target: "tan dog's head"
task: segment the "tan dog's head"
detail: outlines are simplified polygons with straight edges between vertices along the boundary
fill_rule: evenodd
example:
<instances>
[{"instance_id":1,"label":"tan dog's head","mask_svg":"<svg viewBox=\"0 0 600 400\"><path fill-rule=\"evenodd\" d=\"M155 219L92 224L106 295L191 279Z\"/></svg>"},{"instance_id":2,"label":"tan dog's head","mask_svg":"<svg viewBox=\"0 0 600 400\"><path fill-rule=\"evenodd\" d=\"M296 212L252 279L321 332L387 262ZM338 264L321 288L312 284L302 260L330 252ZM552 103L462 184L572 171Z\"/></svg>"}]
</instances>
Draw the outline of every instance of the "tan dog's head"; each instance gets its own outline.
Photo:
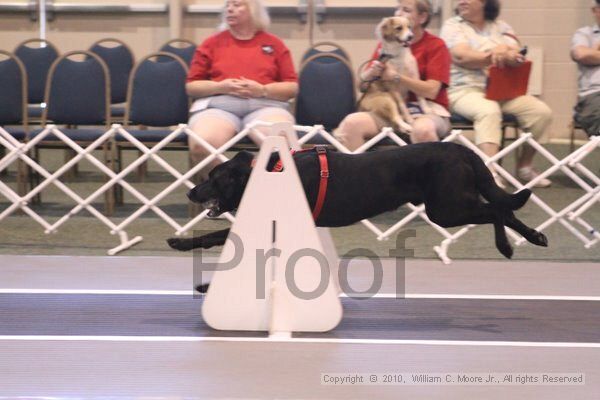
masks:
<instances>
[{"instance_id":1,"label":"tan dog's head","mask_svg":"<svg viewBox=\"0 0 600 400\"><path fill-rule=\"evenodd\" d=\"M382 42L393 43L398 43L407 48L413 38L413 33L411 29L411 24L407 17L395 16L393 17L388 17L383 19L376 29L376 35Z\"/></svg>"}]
</instances>

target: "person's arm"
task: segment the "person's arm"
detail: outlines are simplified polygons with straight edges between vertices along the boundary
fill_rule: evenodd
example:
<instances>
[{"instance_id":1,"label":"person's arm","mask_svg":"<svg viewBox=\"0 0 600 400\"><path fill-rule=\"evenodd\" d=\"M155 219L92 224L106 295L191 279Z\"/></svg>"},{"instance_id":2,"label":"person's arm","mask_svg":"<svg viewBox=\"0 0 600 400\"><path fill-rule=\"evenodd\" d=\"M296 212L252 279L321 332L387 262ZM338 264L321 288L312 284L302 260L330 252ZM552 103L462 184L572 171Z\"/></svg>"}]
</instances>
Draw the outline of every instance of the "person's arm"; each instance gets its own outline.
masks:
<instances>
[{"instance_id":1,"label":"person's arm","mask_svg":"<svg viewBox=\"0 0 600 400\"><path fill-rule=\"evenodd\" d=\"M370 83L380 78L386 66L381 62L377 60L371 60L364 70L359 71L358 78L358 85L360 92L367 92Z\"/></svg>"},{"instance_id":2,"label":"person's arm","mask_svg":"<svg viewBox=\"0 0 600 400\"><path fill-rule=\"evenodd\" d=\"M207 80L199 80L193 81L186 83L186 92L190 97L197 98L212 96L220 94L229 94L232 88L232 84L231 79L218 82Z\"/></svg>"},{"instance_id":3,"label":"person's arm","mask_svg":"<svg viewBox=\"0 0 600 400\"><path fill-rule=\"evenodd\" d=\"M519 49L515 46L510 46L503 44L497 46L490 51L483 52L472 49L468 44L464 43L456 46L451 49L453 60L456 64L464 68L476 70L485 68L491 65L495 65L499 67L510 66L516 66L522 63L526 59L519 53Z\"/></svg>"},{"instance_id":4,"label":"person's arm","mask_svg":"<svg viewBox=\"0 0 600 400\"><path fill-rule=\"evenodd\" d=\"M230 79L219 82L203 81L187 83L189 88L195 83L200 83L191 89L201 88L206 90L193 93L200 93L202 97L220 94L227 94L245 98L264 98L282 101L288 101L296 96L298 89L298 84L295 82L275 82L267 84L262 84L253 80L241 77L243 79ZM187 93L191 95L189 89Z\"/></svg>"},{"instance_id":5,"label":"person's arm","mask_svg":"<svg viewBox=\"0 0 600 400\"><path fill-rule=\"evenodd\" d=\"M576 62L583 65L590 66L600 65L600 46L593 47L592 34L589 27L584 28L581 28L576 31L571 40L571 58Z\"/></svg>"},{"instance_id":6,"label":"person's arm","mask_svg":"<svg viewBox=\"0 0 600 400\"><path fill-rule=\"evenodd\" d=\"M248 98L263 98L284 101L288 101L296 96L298 89L298 84L292 81L276 82L265 84L261 84L255 81L248 79L242 79L241 82L243 89L237 93L238 96Z\"/></svg>"},{"instance_id":7,"label":"person's arm","mask_svg":"<svg viewBox=\"0 0 600 400\"><path fill-rule=\"evenodd\" d=\"M231 90L228 80L217 82L210 80L210 76L209 72L212 64L212 49L214 46L214 36L203 42L201 45L196 48L188 73L185 88L187 95L193 98L199 98L211 96L219 94L226 94Z\"/></svg>"},{"instance_id":8,"label":"person's arm","mask_svg":"<svg viewBox=\"0 0 600 400\"><path fill-rule=\"evenodd\" d=\"M491 51L487 52L477 51L470 46L469 41L461 21L456 18L452 18L445 22L441 29L440 36L445 42L450 52L454 64L464 68L476 70L487 67L491 62Z\"/></svg>"},{"instance_id":9,"label":"person's arm","mask_svg":"<svg viewBox=\"0 0 600 400\"><path fill-rule=\"evenodd\" d=\"M186 91L189 97L199 98L212 96L222 94L227 94L245 98L266 98L283 101L287 101L297 95L298 85L296 82L277 82L264 85L252 80L246 79L227 79L219 82L207 80L192 81L186 84Z\"/></svg>"},{"instance_id":10,"label":"person's arm","mask_svg":"<svg viewBox=\"0 0 600 400\"><path fill-rule=\"evenodd\" d=\"M474 50L468 43L461 43L449 49L455 64L461 67L475 70L485 68L491 64L492 51L485 52Z\"/></svg>"},{"instance_id":11,"label":"person's arm","mask_svg":"<svg viewBox=\"0 0 600 400\"><path fill-rule=\"evenodd\" d=\"M589 66L593 66L600 65L600 50L580 45L574 47L571 52L571 56L574 61L581 64Z\"/></svg>"},{"instance_id":12,"label":"person's arm","mask_svg":"<svg viewBox=\"0 0 600 400\"><path fill-rule=\"evenodd\" d=\"M414 93L418 96L433 100L436 98L439 92L442 87L442 83L439 81L431 79L423 81L424 80L416 79L403 75L399 74L397 80L401 86L407 87L410 91Z\"/></svg>"},{"instance_id":13,"label":"person's arm","mask_svg":"<svg viewBox=\"0 0 600 400\"><path fill-rule=\"evenodd\" d=\"M262 97L282 101L287 101L297 96L298 90L298 82L275 82L263 85L262 93Z\"/></svg>"},{"instance_id":14,"label":"person's arm","mask_svg":"<svg viewBox=\"0 0 600 400\"><path fill-rule=\"evenodd\" d=\"M256 82L243 79L251 85L257 86L258 90L255 89L251 95L253 97L259 97L281 101L288 101L296 97L299 87L297 82L298 78L292 59L290 51L284 43L279 38L279 42L276 47L276 54L277 58L276 62L278 70L277 76L273 78L274 82L262 85Z\"/></svg>"},{"instance_id":15,"label":"person's arm","mask_svg":"<svg viewBox=\"0 0 600 400\"><path fill-rule=\"evenodd\" d=\"M506 35L502 43L487 51L480 51L470 46L469 40L457 21L451 20L442 27L441 36L446 42L451 54L453 62L457 65L466 69L479 70L487 67L491 65L495 65L499 67L510 66L515 66L523 62L524 58L519 52L519 45L512 29L509 25L503 22L498 22L499 29Z\"/></svg>"},{"instance_id":16,"label":"person's arm","mask_svg":"<svg viewBox=\"0 0 600 400\"><path fill-rule=\"evenodd\" d=\"M381 76L382 81L393 81L397 83L401 86L407 87L412 92L419 96L431 99L435 99L442 86L441 82L434 80L428 80L424 81L419 79L415 79L405 75L398 73L397 69L392 64L385 64L385 68Z\"/></svg>"}]
</instances>

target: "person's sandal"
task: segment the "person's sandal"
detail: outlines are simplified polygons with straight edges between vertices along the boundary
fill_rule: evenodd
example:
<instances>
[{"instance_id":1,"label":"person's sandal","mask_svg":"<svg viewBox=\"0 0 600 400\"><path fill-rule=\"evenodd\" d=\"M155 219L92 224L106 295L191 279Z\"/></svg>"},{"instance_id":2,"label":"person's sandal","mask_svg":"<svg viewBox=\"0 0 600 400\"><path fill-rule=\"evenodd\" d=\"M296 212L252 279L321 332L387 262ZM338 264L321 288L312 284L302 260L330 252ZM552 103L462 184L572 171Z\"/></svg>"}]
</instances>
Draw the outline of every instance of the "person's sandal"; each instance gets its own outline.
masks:
<instances>
[{"instance_id":1,"label":"person's sandal","mask_svg":"<svg viewBox=\"0 0 600 400\"><path fill-rule=\"evenodd\" d=\"M530 182L541 174L537 170L530 166L518 168L517 173L517 178L523 182ZM546 178L541 178L543 179L537 181L533 186L535 187L542 188L549 187L552 183L552 181Z\"/></svg>"}]
</instances>

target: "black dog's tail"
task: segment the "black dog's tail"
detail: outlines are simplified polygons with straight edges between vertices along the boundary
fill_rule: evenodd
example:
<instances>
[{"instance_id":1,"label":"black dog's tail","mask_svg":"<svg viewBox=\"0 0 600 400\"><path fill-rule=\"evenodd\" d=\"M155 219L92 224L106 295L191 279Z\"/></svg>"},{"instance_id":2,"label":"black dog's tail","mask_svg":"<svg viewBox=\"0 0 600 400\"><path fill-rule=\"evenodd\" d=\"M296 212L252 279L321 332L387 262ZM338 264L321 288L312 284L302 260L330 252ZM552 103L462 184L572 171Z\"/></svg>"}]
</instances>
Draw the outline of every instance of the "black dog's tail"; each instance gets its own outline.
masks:
<instances>
[{"instance_id":1,"label":"black dog's tail","mask_svg":"<svg viewBox=\"0 0 600 400\"><path fill-rule=\"evenodd\" d=\"M469 151L471 164L475 174L476 185L479 191L484 198L491 203L510 210L517 210L524 206L531 194L530 189L524 189L514 194L510 194L505 191L496 184L490 171L485 165L483 161L476 153Z\"/></svg>"}]
</instances>

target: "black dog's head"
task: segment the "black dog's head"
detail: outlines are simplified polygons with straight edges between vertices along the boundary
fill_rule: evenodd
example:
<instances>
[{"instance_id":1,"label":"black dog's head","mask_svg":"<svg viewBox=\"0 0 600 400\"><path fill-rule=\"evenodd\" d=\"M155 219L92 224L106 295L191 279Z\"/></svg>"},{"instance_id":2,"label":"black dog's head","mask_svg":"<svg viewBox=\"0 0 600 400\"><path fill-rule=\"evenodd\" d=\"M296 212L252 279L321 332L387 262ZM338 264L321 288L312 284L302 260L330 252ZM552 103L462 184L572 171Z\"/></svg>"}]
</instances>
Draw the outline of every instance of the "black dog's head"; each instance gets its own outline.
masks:
<instances>
[{"instance_id":1,"label":"black dog's head","mask_svg":"<svg viewBox=\"0 0 600 400\"><path fill-rule=\"evenodd\" d=\"M240 202L251 172L251 166L253 155L246 151L240 151L235 157L228 161L215 167L209 174L209 179L190 190L187 195L192 202L199 203L205 208L210 210L207 216L215 217L223 213L237 209Z\"/></svg>"}]
</instances>

